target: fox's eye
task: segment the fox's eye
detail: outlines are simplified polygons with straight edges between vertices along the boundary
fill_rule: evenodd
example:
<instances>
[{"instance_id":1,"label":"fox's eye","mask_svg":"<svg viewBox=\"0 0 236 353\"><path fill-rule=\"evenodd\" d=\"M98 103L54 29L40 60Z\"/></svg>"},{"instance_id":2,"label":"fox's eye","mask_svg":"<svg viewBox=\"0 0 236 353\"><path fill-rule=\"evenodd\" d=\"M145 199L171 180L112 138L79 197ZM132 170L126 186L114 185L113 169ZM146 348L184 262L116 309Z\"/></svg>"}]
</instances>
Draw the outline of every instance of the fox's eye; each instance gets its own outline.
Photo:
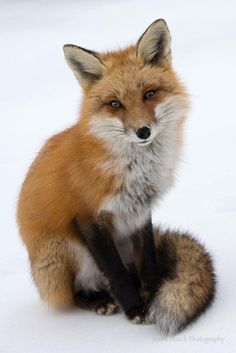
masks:
<instances>
[{"instance_id":1,"label":"fox's eye","mask_svg":"<svg viewBox=\"0 0 236 353\"><path fill-rule=\"evenodd\" d=\"M153 90L149 90L151 91L147 91L144 95L144 99L148 99L152 98L155 94L155 91Z\"/></svg>"},{"instance_id":2,"label":"fox's eye","mask_svg":"<svg viewBox=\"0 0 236 353\"><path fill-rule=\"evenodd\" d=\"M121 103L118 101L113 100L113 102L112 100L109 104L111 107L116 109L121 107Z\"/></svg>"}]
</instances>

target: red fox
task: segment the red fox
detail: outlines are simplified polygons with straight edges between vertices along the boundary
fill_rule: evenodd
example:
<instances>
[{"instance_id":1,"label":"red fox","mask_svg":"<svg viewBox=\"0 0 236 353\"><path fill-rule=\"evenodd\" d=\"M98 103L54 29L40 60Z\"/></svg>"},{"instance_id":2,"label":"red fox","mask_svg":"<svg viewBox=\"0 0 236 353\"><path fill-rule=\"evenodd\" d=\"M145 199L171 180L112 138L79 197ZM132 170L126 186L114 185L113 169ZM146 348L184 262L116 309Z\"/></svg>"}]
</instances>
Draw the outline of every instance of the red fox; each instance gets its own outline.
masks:
<instances>
[{"instance_id":1,"label":"red fox","mask_svg":"<svg viewBox=\"0 0 236 353\"><path fill-rule=\"evenodd\" d=\"M152 205L160 200L173 184L182 143L182 130L189 104L186 90L173 70L171 62L170 34L165 20L157 20L150 25L135 45L113 52L99 53L69 44L64 46L65 58L84 91L79 121L73 126L49 139L33 163L23 184L19 199L17 217L21 236L28 250L33 278L42 299L53 307L61 309L76 306L93 310L100 314L111 314L123 309L128 319L136 323L154 323L166 334L175 334L198 316L213 300L215 289L215 277L211 258L202 246L189 235L167 230L153 229L151 218Z\"/></svg>"}]
</instances>

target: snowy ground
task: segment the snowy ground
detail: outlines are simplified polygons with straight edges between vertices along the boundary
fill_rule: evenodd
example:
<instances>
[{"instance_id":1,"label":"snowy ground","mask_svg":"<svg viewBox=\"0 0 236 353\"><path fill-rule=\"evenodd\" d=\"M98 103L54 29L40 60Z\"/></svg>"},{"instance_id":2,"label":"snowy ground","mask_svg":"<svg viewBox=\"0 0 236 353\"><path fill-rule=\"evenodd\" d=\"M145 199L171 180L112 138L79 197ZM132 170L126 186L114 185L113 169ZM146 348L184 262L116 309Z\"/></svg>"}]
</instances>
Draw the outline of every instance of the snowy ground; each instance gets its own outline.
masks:
<instances>
[{"instance_id":1,"label":"snowy ground","mask_svg":"<svg viewBox=\"0 0 236 353\"><path fill-rule=\"evenodd\" d=\"M236 177L235 155L236 149L235 85L236 79L236 7L234 1L224 0L172 1L168 0L134 1L79 1L74 0L44 1L0 1L0 89L0 166L1 170L0 199L1 242L0 253L0 353L125 352L223 352L233 352L235 348L234 336L236 308L235 303L236 282L234 276L235 263L236 195L235 181ZM121 315L110 317L101 317L79 310L64 314L53 312L40 302L30 278L26 252L19 239L15 219L17 195L27 169L38 150L47 137L74 122L79 101L80 89L65 63L62 50L63 44L70 42L91 49L100 50L116 48L134 42L151 22L161 17L166 19L172 33L174 65L186 84L192 96L192 109L186 128L186 143L184 156L176 186L153 214L155 222L191 230L204 242L214 257L218 281L217 298L212 308L196 323L172 339L164 339L155 330L154 326L136 326L131 324Z\"/></svg>"}]
</instances>

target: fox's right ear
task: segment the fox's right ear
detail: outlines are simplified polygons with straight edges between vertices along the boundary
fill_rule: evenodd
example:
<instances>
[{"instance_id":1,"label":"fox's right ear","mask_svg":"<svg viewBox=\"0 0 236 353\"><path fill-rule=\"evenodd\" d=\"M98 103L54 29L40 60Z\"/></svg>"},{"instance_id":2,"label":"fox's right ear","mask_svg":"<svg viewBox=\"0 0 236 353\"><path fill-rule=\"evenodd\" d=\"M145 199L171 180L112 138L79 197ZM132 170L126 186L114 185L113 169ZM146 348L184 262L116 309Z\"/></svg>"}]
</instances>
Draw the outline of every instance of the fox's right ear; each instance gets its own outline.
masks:
<instances>
[{"instance_id":1,"label":"fox's right ear","mask_svg":"<svg viewBox=\"0 0 236 353\"><path fill-rule=\"evenodd\" d=\"M71 68L83 89L86 88L92 84L95 81L101 78L102 74L102 67L103 65L99 59L97 53L85 49L71 44L67 44L63 47L66 60L70 68Z\"/></svg>"}]
</instances>

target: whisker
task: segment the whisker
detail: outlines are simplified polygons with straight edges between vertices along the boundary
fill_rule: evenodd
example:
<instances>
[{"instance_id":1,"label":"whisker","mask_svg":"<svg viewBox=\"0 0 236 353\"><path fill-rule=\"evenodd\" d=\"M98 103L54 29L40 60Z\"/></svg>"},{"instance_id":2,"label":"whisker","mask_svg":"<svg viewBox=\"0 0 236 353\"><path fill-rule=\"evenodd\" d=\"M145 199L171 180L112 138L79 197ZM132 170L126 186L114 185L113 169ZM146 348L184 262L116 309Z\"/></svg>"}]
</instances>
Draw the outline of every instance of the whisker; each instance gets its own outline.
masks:
<instances>
[{"instance_id":1,"label":"whisker","mask_svg":"<svg viewBox=\"0 0 236 353\"><path fill-rule=\"evenodd\" d=\"M157 114L156 117L155 123L158 124L163 120L167 122L175 121L179 119L177 117L175 118L173 117L173 113L176 113L176 109L170 108L168 110L168 108L161 114Z\"/></svg>"},{"instance_id":2,"label":"whisker","mask_svg":"<svg viewBox=\"0 0 236 353\"><path fill-rule=\"evenodd\" d=\"M157 126L158 127L170 126L170 122L171 123L177 122L177 118L176 120L164 121L158 123Z\"/></svg>"}]
</instances>

